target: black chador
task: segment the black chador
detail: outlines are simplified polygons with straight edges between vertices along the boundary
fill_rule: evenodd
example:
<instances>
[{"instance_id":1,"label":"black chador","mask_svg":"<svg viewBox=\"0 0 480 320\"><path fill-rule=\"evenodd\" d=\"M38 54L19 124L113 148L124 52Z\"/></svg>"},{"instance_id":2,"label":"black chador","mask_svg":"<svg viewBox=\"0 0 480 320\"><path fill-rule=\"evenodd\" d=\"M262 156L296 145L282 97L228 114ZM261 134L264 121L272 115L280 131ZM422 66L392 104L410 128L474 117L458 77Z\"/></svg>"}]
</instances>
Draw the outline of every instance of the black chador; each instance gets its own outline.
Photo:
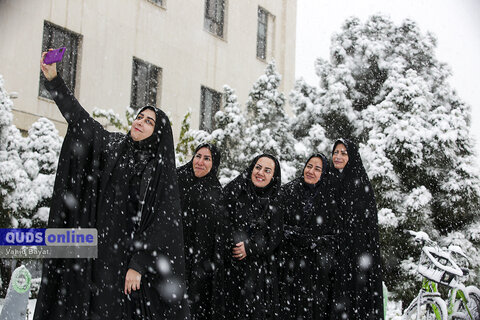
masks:
<instances>
[{"instance_id":1,"label":"black chador","mask_svg":"<svg viewBox=\"0 0 480 320\"><path fill-rule=\"evenodd\" d=\"M246 249L246 257L241 260L234 259L230 250L229 265L226 278L227 306L227 319L278 319L278 302L279 298L277 272L277 248L281 241L283 232L282 224L283 220L282 213L277 206L278 197L281 181L281 175L280 164L275 157L263 154L256 157L245 171L226 186L224 190L231 229L231 248L243 241ZM254 167L260 157L266 157L274 160L275 166L272 180L268 185L262 188L255 187L251 178Z\"/></svg>"},{"instance_id":2,"label":"black chador","mask_svg":"<svg viewBox=\"0 0 480 320\"><path fill-rule=\"evenodd\" d=\"M335 142L333 150L340 144L345 145L348 156L348 161L343 170L332 169L337 192L337 201L340 213L341 223L340 241L336 267L335 284L336 289L334 294L336 318L341 319L370 320L384 319L381 263L378 227L377 208L373 189L362 162L357 146L352 142L346 139L340 139Z\"/></svg>"},{"instance_id":3,"label":"black chador","mask_svg":"<svg viewBox=\"0 0 480 320\"><path fill-rule=\"evenodd\" d=\"M282 187L280 195L280 199L284 214L284 238L281 245L280 290L282 313L282 319L330 319L331 305L331 282L330 275L337 239L336 232L337 228L336 221L338 213L333 193L329 184L328 173L328 161L323 154L314 154L307 160L305 168L309 160L317 156L322 162L322 171L319 181L313 185L305 182L304 175L295 179Z\"/></svg>"},{"instance_id":4,"label":"black chador","mask_svg":"<svg viewBox=\"0 0 480 320\"><path fill-rule=\"evenodd\" d=\"M48 228L98 228L98 259L50 259L44 261L41 286L33 319L188 319L188 303L183 299L184 281L183 236L172 132L167 116L159 109L147 107L155 112L156 118L154 130L151 136L141 141L134 141L129 134L109 133L83 109L59 76L45 84L69 125L60 155L48 223ZM129 295L124 294L125 276L129 268L141 273L140 289Z\"/></svg>"},{"instance_id":5,"label":"black chador","mask_svg":"<svg viewBox=\"0 0 480 320\"><path fill-rule=\"evenodd\" d=\"M207 148L211 153L212 167L208 174L200 178L196 177L193 168L193 159L177 169L183 219L185 250L186 276L187 289L191 315L192 320L218 318L216 310L222 307L215 299L221 298L215 290L221 289L215 284L216 273L223 271L223 263L221 258L224 253L222 243L224 243L222 229L225 225L224 218L225 213L223 203L222 188L217 178L217 173L220 162L220 154L217 148L211 144L201 144L195 150L194 157L200 149Z\"/></svg>"}]
</instances>

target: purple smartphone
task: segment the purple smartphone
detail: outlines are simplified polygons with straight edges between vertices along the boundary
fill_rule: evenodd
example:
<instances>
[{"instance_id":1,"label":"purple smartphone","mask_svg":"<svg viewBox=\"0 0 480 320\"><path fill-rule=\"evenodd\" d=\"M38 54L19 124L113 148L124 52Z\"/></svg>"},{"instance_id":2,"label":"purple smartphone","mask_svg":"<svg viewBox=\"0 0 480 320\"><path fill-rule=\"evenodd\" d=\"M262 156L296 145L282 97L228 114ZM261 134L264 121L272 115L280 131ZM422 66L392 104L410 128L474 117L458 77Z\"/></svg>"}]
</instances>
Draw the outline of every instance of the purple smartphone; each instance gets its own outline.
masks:
<instances>
[{"instance_id":1,"label":"purple smartphone","mask_svg":"<svg viewBox=\"0 0 480 320\"><path fill-rule=\"evenodd\" d=\"M48 51L43 60L45 64L52 64L61 61L63 57L66 48L64 47L53 50L49 51Z\"/></svg>"}]
</instances>

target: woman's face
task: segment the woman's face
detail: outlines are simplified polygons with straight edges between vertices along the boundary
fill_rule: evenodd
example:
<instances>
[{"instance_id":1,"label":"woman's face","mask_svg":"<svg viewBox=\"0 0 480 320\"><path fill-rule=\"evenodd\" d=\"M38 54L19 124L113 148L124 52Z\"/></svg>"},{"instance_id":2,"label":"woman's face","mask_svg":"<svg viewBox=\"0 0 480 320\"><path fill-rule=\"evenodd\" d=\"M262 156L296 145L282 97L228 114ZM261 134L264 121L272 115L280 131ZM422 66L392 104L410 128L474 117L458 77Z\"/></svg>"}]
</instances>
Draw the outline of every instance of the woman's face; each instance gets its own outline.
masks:
<instances>
[{"instance_id":1,"label":"woman's face","mask_svg":"<svg viewBox=\"0 0 480 320\"><path fill-rule=\"evenodd\" d=\"M201 147L196 153L193 159L193 167L194 173L197 178L201 178L207 175L210 171L212 167L212 158L211 151L206 147Z\"/></svg>"},{"instance_id":2,"label":"woman's face","mask_svg":"<svg viewBox=\"0 0 480 320\"><path fill-rule=\"evenodd\" d=\"M308 162L304 170L304 181L308 184L316 184L319 180L321 176L323 167L323 163L320 157L312 157Z\"/></svg>"},{"instance_id":3,"label":"woman's face","mask_svg":"<svg viewBox=\"0 0 480 320\"><path fill-rule=\"evenodd\" d=\"M335 168L338 169L342 169L345 167L349 160L348 154L345 145L340 143L335 148L333 154L333 163Z\"/></svg>"},{"instance_id":4,"label":"woman's face","mask_svg":"<svg viewBox=\"0 0 480 320\"><path fill-rule=\"evenodd\" d=\"M267 157L260 157L257 161L253 169L251 177L252 183L257 187L262 188L267 186L271 181L273 177L275 168L275 162L271 159Z\"/></svg>"},{"instance_id":5,"label":"woman's face","mask_svg":"<svg viewBox=\"0 0 480 320\"><path fill-rule=\"evenodd\" d=\"M155 126L156 116L154 111L150 109L145 109L137 115L136 119L133 121L130 133L133 140L136 141L140 141L145 139L151 136L154 130Z\"/></svg>"}]
</instances>

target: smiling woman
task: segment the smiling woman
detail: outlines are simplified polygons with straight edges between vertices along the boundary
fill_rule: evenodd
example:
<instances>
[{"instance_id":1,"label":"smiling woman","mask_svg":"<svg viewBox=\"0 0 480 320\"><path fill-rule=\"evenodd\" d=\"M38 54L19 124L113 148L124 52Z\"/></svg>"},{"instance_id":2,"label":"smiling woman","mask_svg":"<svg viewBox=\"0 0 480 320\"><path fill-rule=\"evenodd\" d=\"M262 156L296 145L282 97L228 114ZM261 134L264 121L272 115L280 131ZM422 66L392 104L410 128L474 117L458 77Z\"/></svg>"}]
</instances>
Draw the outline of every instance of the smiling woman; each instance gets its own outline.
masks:
<instances>
[{"instance_id":1,"label":"smiling woman","mask_svg":"<svg viewBox=\"0 0 480 320\"><path fill-rule=\"evenodd\" d=\"M140 141L145 139L152 135L155 127L156 119L155 111L153 107L149 107L142 110L137 116L133 122L130 133L131 136L134 141Z\"/></svg>"},{"instance_id":2,"label":"smiling woman","mask_svg":"<svg viewBox=\"0 0 480 320\"><path fill-rule=\"evenodd\" d=\"M177 169L182 211L182 220L184 229L186 276L187 291L192 319L218 319L216 306L221 308L221 304L214 301L219 295L219 287L215 285L215 275L223 271L222 262L219 258L223 256L223 245L219 242L224 240L223 229L225 225L224 220L224 211L222 189L217 177L218 170L220 163L220 152L213 144L201 144L197 148L191 161ZM218 289L215 293L213 288Z\"/></svg>"},{"instance_id":3,"label":"smiling woman","mask_svg":"<svg viewBox=\"0 0 480 320\"><path fill-rule=\"evenodd\" d=\"M254 167L252 171L251 178L252 182L255 186L259 188L263 188L270 184L274 174L275 162L271 158L265 157L261 157L257 162Z\"/></svg>"},{"instance_id":4,"label":"smiling woman","mask_svg":"<svg viewBox=\"0 0 480 320\"><path fill-rule=\"evenodd\" d=\"M282 314L282 319L288 320L305 319L332 319L331 291L334 284L330 281L331 269L337 241L338 210L334 200L334 194L329 177L330 171L328 160L323 154L314 154L307 161L304 168L303 175L282 186L279 199L284 213L284 236L280 248L280 268L279 272Z\"/></svg>"},{"instance_id":5,"label":"smiling woman","mask_svg":"<svg viewBox=\"0 0 480 320\"><path fill-rule=\"evenodd\" d=\"M336 192L336 201L339 212L339 242L336 260L336 268L333 276L335 285L333 297L335 303L333 319L343 319L355 317L355 319L384 319L383 303L382 274L378 227L377 206L373 189L363 164L356 144L346 139L340 139L335 142L332 152L332 159L335 167L332 171L332 185Z\"/></svg>"},{"instance_id":6,"label":"smiling woman","mask_svg":"<svg viewBox=\"0 0 480 320\"><path fill-rule=\"evenodd\" d=\"M44 52L41 62L41 69L47 80L45 85L68 124L68 129L62 146L51 204L48 228L96 228L98 233L98 259L58 259L44 260L41 285L33 319L189 319L187 302L184 298L184 277L183 236L173 143L173 136L168 117L159 109L147 106L141 109L127 134L108 132L86 112L57 73L55 64L48 65L43 62Z\"/></svg>"},{"instance_id":7,"label":"smiling woman","mask_svg":"<svg viewBox=\"0 0 480 320\"><path fill-rule=\"evenodd\" d=\"M267 154L263 154L256 157L245 171L226 186L224 190L225 201L231 228L231 251L226 263L229 276L226 285L226 289L228 293L226 307L226 319L279 319L279 297L278 290L276 252L282 238L283 218L282 211L277 208L277 198L281 182L280 164L276 158Z\"/></svg>"}]
</instances>

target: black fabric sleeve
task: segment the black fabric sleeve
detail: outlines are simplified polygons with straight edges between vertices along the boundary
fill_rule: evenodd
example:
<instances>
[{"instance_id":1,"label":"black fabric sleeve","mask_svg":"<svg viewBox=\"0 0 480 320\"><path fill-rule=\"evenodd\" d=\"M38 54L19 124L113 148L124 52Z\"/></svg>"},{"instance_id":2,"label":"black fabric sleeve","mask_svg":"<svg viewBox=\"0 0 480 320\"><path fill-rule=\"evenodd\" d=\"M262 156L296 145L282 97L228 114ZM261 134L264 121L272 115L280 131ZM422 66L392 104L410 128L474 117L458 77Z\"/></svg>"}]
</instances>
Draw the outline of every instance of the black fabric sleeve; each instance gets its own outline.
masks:
<instances>
[{"instance_id":1,"label":"black fabric sleeve","mask_svg":"<svg viewBox=\"0 0 480 320\"><path fill-rule=\"evenodd\" d=\"M284 226L284 234L289 243L300 249L301 248L310 248L317 239L312 235L310 231L303 228L292 226Z\"/></svg>"},{"instance_id":2,"label":"black fabric sleeve","mask_svg":"<svg viewBox=\"0 0 480 320\"><path fill-rule=\"evenodd\" d=\"M244 242L245 248L247 255L256 256L264 256L271 255L277 248L281 242L283 238L283 211L277 207L271 206L269 210L270 218L269 224L261 228L248 239Z\"/></svg>"},{"instance_id":3,"label":"black fabric sleeve","mask_svg":"<svg viewBox=\"0 0 480 320\"><path fill-rule=\"evenodd\" d=\"M60 76L58 76L50 81L45 81L45 86L47 90L48 90L63 116L70 125L77 123L80 119L85 118L89 118L90 116L87 111L83 108Z\"/></svg>"},{"instance_id":4,"label":"black fabric sleeve","mask_svg":"<svg viewBox=\"0 0 480 320\"><path fill-rule=\"evenodd\" d=\"M147 270L146 270L145 266L145 262L141 261L146 259L150 260L150 258L148 254L140 252L137 252L130 260L130 261L127 268L132 269L138 272L142 275L144 275ZM141 256L144 255L144 257Z\"/></svg>"}]
</instances>

